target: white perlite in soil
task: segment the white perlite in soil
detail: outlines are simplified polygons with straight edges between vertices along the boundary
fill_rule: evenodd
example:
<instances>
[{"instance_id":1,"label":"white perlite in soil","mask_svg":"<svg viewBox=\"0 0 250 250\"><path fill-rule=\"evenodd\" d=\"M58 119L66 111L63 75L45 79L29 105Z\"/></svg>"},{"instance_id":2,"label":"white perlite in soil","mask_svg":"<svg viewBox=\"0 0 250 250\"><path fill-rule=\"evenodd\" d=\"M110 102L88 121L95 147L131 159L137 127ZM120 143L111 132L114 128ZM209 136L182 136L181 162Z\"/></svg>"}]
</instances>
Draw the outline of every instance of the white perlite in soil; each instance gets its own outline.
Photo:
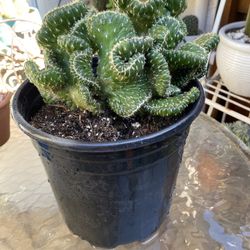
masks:
<instances>
[{"instance_id":1,"label":"white perlite in soil","mask_svg":"<svg viewBox=\"0 0 250 250\"><path fill-rule=\"evenodd\" d=\"M250 37L249 37L244 33L245 29L246 28L242 28L242 29L232 31L227 33L227 36L234 40L236 40L242 43L246 44L250 44Z\"/></svg>"}]
</instances>

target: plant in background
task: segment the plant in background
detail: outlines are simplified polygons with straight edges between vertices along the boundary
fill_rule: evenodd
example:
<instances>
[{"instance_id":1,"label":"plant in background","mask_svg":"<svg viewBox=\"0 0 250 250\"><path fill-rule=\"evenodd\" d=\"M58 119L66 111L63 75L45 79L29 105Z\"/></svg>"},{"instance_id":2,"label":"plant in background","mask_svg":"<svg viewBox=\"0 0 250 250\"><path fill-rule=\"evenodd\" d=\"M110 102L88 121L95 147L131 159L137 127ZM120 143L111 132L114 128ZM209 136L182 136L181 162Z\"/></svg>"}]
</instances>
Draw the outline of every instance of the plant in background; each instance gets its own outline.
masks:
<instances>
[{"instance_id":1,"label":"plant in background","mask_svg":"<svg viewBox=\"0 0 250 250\"><path fill-rule=\"evenodd\" d=\"M113 0L108 0L106 5L106 9L111 10L111 9L115 9L115 2L114 4Z\"/></svg>"},{"instance_id":2,"label":"plant in background","mask_svg":"<svg viewBox=\"0 0 250 250\"><path fill-rule=\"evenodd\" d=\"M245 33L249 38L250 36L250 4L249 6L248 15L247 16L245 29Z\"/></svg>"},{"instance_id":3,"label":"plant in background","mask_svg":"<svg viewBox=\"0 0 250 250\"><path fill-rule=\"evenodd\" d=\"M247 124L243 122L239 121L233 123L229 123L225 125L241 140L250 148L250 125Z\"/></svg>"},{"instance_id":4,"label":"plant in background","mask_svg":"<svg viewBox=\"0 0 250 250\"><path fill-rule=\"evenodd\" d=\"M7 0L9 1L4 0L0 0L0 19L11 18L17 18L23 15L24 14L28 13L29 9L29 6L26 0Z\"/></svg>"},{"instance_id":5,"label":"plant in background","mask_svg":"<svg viewBox=\"0 0 250 250\"><path fill-rule=\"evenodd\" d=\"M102 1L98 0L92 0L93 4L97 10L102 11L106 9L108 4L110 4L109 1L110 0L100 0Z\"/></svg>"},{"instance_id":6,"label":"plant in background","mask_svg":"<svg viewBox=\"0 0 250 250\"><path fill-rule=\"evenodd\" d=\"M183 18L183 22L184 22L187 28L187 33L190 37L191 36L199 35L199 21L198 17L197 17L194 15L188 15Z\"/></svg>"},{"instance_id":7,"label":"plant in background","mask_svg":"<svg viewBox=\"0 0 250 250\"><path fill-rule=\"evenodd\" d=\"M64 102L68 107L82 109L97 114L108 109L113 110L118 116L125 117L133 116L138 111L160 116L175 116L181 114L189 105L197 100L200 94L198 89L194 87L190 89L187 86L190 81L202 75L206 67L209 52L215 48L218 42L218 37L213 34L206 34L190 43L182 43L183 39L187 32L184 22L178 19L178 15L186 8L186 0L148 0L117 0L112 2L117 10L100 12L87 8L82 0L56 9L48 13L44 19L42 27L37 35L37 40L45 55L45 68L41 69L32 61L26 62L25 67L26 76L36 85L44 99L46 103Z\"/></svg>"}]
</instances>

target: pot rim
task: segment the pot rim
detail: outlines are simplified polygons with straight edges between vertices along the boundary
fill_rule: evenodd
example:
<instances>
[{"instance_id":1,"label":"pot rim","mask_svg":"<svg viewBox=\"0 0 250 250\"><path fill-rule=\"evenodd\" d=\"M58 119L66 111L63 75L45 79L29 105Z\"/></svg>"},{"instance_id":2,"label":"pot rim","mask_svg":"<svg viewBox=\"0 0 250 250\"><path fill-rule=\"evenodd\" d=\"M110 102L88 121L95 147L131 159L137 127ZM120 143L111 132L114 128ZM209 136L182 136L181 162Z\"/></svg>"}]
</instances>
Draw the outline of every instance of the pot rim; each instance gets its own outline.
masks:
<instances>
[{"instance_id":1,"label":"pot rim","mask_svg":"<svg viewBox=\"0 0 250 250\"><path fill-rule=\"evenodd\" d=\"M244 27L246 22L245 21L241 21L239 22L234 22L226 25L221 28L219 34L221 42L225 44L234 49L236 49L240 51L250 53L250 45L248 44L244 44L236 40L234 40L227 36L227 34L226 34L229 30L234 29L242 28Z\"/></svg>"},{"instance_id":2,"label":"pot rim","mask_svg":"<svg viewBox=\"0 0 250 250\"><path fill-rule=\"evenodd\" d=\"M4 98L3 101L0 102L0 109L4 108L5 106L9 104L12 94L13 93L7 92L5 93L0 93L0 94L4 94Z\"/></svg>"},{"instance_id":3,"label":"pot rim","mask_svg":"<svg viewBox=\"0 0 250 250\"><path fill-rule=\"evenodd\" d=\"M157 142L162 141L167 138L187 128L192 122L200 113L203 107L205 100L205 96L203 88L201 84L198 80L192 80L199 89L201 94L198 100L193 104L192 109L188 110L178 121L162 130L156 132L142 137L125 140L121 140L114 142L93 143L61 138L47 133L35 128L27 122L21 114L18 109L18 101L20 97L21 91L30 83L27 79L18 89L12 99L12 105L11 112L12 116L19 127L24 133L33 139L37 140L41 143L49 144L51 146L72 151L93 152L109 152L122 151L137 148L144 147Z\"/></svg>"}]
</instances>

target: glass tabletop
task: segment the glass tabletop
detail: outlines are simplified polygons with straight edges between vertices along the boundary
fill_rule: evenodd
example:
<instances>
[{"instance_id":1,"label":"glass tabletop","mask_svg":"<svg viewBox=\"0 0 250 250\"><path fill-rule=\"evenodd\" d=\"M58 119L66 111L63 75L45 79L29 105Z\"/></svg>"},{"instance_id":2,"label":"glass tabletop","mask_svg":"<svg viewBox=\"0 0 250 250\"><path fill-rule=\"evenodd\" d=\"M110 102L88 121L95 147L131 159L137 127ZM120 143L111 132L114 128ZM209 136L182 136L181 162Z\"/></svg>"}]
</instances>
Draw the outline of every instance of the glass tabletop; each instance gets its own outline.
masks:
<instances>
[{"instance_id":1,"label":"glass tabletop","mask_svg":"<svg viewBox=\"0 0 250 250\"><path fill-rule=\"evenodd\" d=\"M218 250L222 249L229 250L250 249L250 152L245 148L241 148L236 139L221 125L202 114L192 126L185 150L169 215L167 220L162 227L159 234L146 242L133 244L116 248L118 250L132 249L163 250L167 249L180 250ZM60 214L46 176L45 171L37 154L29 138L20 132L12 121L11 128L11 137L7 144L0 148L0 250L31 250L35 249L44 250L90 250L95 249L89 243L81 240L68 230Z\"/></svg>"}]
</instances>

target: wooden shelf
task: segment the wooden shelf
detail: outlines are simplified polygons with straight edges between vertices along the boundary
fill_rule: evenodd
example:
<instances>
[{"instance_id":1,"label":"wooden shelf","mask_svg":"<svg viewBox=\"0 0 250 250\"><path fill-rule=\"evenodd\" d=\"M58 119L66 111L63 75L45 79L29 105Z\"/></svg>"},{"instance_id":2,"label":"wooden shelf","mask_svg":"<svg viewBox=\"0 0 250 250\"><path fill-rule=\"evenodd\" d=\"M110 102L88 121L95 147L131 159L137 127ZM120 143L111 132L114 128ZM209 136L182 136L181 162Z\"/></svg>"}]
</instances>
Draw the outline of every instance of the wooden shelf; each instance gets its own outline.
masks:
<instances>
[{"instance_id":1,"label":"wooden shelf","mask_svg":"<svg viewBox=\"0 0 250 250\"><path fill-rule=\"evenodd\" d=\"M222 80L218 78L207 80L202 80L203 85L206 95L206 106L204 111L208 116L212 117L221 122L231 122L237 120L242 121L250 125L250 99L245 98L237 95L227 90L225 85Z\"/></svg>"}]
</instances>

